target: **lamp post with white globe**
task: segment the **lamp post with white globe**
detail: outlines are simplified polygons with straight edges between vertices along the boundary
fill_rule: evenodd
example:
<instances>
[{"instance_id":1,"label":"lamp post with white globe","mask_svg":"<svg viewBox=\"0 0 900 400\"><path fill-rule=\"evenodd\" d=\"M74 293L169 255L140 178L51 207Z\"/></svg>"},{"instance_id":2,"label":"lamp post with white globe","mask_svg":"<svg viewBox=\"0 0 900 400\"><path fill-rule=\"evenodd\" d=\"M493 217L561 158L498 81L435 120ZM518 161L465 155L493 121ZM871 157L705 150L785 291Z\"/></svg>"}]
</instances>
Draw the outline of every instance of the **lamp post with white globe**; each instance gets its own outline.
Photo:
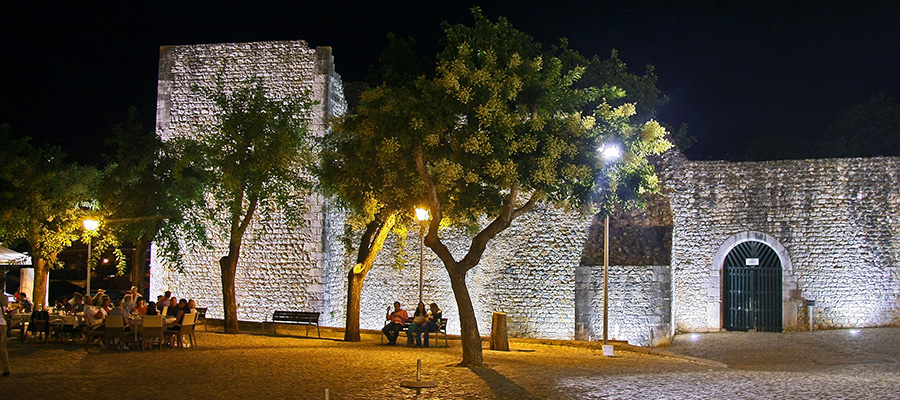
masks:
<instances>
[{"instance_id":1,"label":"lamp post with white globe","mask_svg":"<svg viewBox=\"0 0 900 400\"><path fill-rule=\"evenodd\" d=\"M85 294L86 296L90 296L91 282L91 245L93 233L99 228L99 221L91 219L85 219L83 222L83 226L87 232L88 238L87 265L86 289Z\"/></svg>"},{"instance_id":2,"label":"lamp post with white globe","mask_svg":"<svg viewBox=\"0 0 900 400\"><path fill-rule=\"evenodd\" d=\"M609 213L607 212L605 217L604 236L604 262L603 285L603 341L604 345L608 344L608 278L609 256ZM612 144L605 144L598 149L601 158L604 162L611 163L616 161L622 157L622 150L618 145Z\"/></svg>"}]
</instances>

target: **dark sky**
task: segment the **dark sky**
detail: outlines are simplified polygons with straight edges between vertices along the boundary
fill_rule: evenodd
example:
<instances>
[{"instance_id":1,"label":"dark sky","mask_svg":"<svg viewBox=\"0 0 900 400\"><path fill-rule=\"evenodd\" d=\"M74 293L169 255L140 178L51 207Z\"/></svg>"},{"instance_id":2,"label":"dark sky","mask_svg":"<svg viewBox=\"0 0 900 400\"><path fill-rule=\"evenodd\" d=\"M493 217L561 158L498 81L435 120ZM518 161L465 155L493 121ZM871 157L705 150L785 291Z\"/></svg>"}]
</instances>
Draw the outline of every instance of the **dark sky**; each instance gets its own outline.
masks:
<instances>
[{"instance_id":1,"label":"dark sky","mask_svg":"<svg viewBox=\"0 0 900 400\"><path fill-rule=\"evenodd\" d=\"M698 142L688 153L698 159L740 158L750 141L778 146L786 138L810 139L822 132L839 111L864 102L879 91L900 99L900 2L894 0L834 5L826 1L792 2L738 2L725 6L716 3L633 1L537 1L481 2L480 6L488 17L506 16L515 26L548 46L564 36L581 54L607 56L614 47L634 72L642 73L646 64L653 64L659 77L658 87L672 100L657 113L660 121L676 127L686 122ZM417 37L424 51L437 51L441 22L471 23L468 2L425 2L257 1L241 4L219 1L185 2L89 2L2 2L0 12L0 122L10 123L14 134L31 135L37 142L59 144L78 161L88 161L114 123L121 121L129 105L137 106L150 126L155 114L158 50L161 45L303 39L313 46L332 46L338 72L348 81L362 80L384 46L386 33Z\"/></svg>"}]
</instances>

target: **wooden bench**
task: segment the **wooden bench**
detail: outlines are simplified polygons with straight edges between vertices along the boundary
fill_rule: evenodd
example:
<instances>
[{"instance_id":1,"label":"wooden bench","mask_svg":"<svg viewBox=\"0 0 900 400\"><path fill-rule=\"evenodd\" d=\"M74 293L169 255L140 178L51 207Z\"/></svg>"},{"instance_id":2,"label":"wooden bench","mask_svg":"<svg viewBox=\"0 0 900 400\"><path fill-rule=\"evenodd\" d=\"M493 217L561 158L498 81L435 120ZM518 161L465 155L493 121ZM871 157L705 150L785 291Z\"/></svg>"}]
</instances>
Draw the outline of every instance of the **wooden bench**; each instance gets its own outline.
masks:
<instances>
[{"instance_id":1,"label":"wooden bench","mask_svg":"<svg viewBox=\"0 0 900 400\"><path fill-rule=\"evenodd\" d=\"M437 344L442 332L445 340L445 347L449 347L446 329L448 318L441 318L439 326L439 330L435 334L435 343ZM409 318L403 325L402 332L407 332L409 329L413 318ZM380 338L383 344L384 337L383 333ZM386 325L391 322L389 320L384 324Z\"/></svg>"},{"instance_id":2,"label":"wooden bench","mask_svg":"<svg viewBox=\"0 0 900 400\"><path fill-rule=\"evenodd\" d=\"M306 332L306 336L309 337L309 325L316 325L319 338L321 338L318 321L320 313L316 312L302 312L277 310L273 314L272 318L273 330L273 334L277 334L276 329L277 323L284 323L303 324L307 325Z\"/></svg>"}]
</instances>

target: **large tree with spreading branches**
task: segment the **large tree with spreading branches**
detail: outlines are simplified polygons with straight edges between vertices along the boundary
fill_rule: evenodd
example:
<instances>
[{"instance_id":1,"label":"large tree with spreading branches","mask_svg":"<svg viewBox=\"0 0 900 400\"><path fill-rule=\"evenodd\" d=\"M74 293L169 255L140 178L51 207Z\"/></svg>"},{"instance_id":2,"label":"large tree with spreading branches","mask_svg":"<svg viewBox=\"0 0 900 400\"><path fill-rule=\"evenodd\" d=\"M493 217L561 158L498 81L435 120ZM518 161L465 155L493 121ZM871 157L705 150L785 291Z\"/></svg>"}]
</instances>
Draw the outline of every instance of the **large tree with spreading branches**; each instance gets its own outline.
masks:
<instances>
[{"instance_id":1,"label":"large tree with spreading branches","mask_svg":"<svg viewBox=\"0 0 900 400\"><path fill-rule=\"evenodd\" d=\"M434 73L417 78L413 85L384 85L364 91L358 113L347 118L354 120L344 134L366 149L359 148L357 163L375 170L358 178L378 177L371 185L393 185L392 191L382 188L370 193L404 193L393 205L409 209L412 204L425 204L432 216L424 242L438 256L448 272L460 316L463 357L461 365L474 366L483 365L481 338L466 281L467 273L478 264L491 239L541 201L592 211L592 204L610 205L639 201L639 193L657 190L655 177L646 157L669 148L665 130L655 121L637 121L635 103L611 103L626 95L625 90L607 81L578 86L588 65L569 55L572 50L561 47L545 50L503 18L491 21L474 8L475 26L445 24L444 50L438 54ZM444 243L441 227L449 225L466 226L473 235L467 252L458 260ZM605 143L618 143L625 155L616 165L600 161L596 150Z\"/></svg>"}]
</instances>

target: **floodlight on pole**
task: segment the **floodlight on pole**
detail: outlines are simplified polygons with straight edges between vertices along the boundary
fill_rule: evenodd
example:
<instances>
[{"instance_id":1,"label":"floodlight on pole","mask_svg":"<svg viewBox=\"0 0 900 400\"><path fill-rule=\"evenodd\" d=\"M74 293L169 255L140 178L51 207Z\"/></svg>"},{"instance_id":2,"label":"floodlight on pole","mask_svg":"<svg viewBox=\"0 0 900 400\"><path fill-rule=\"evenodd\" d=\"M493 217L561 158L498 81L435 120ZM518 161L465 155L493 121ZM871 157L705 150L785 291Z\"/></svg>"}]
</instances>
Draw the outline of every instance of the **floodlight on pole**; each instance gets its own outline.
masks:
<instances>
[{"instance_id":1,"label":"floodlight on pole","mask_svg":"<svg viewBox=\"0 0 900 400\"><path fill-rule=\"evenodd\" d=\"M620 147L616 144L605 144L597 150L601 157L604 161L609 162L616 161L622 157L622 151Z\"/></svg>"},{"instance_id":2,"label":"floodlight on pole","mask_svg":"<svg viewBox=\"0 0 900 400\"><path fill-rule=\"evenodd\" d=\"M424 277L423 275L424 253L425 220L426 222L429 218L429 214L428 210L416 207L415 212L417 220L420 221L420 258L419 291L419 303L423 302L423 287Z\"/></svg>"},{"instance_id":3,"label":"floodlight on pole","mask_svg":"<svg viewBox=\"0 0 900 400\"><path fill-rule=\"evenodd\" d=\"M99 227L99 221L91 219L84 219L83 222L83 226L88 234L88 241L87 262L86 267L87 265L86 290L85 295L90 296L91 276L91 267L90 263L91 259L91 249L92 235L91 233L96 231Z\"/></svg>"},{"instance_id":4,"label":"floodlight on pole","mask_svg":"<svg viewBox=\"0 0 900 400\"><path fill-rule=\"evenodd\" d=\"M609 215L607 211L604 222L604 263L603 286L603 344L608 345L608 280L609 258ZM622 157L622 150L618 145L609 143L603 145L597 150L602 160L606 162L612 162L616 161Z\"/></svg>"}]
</instances>

